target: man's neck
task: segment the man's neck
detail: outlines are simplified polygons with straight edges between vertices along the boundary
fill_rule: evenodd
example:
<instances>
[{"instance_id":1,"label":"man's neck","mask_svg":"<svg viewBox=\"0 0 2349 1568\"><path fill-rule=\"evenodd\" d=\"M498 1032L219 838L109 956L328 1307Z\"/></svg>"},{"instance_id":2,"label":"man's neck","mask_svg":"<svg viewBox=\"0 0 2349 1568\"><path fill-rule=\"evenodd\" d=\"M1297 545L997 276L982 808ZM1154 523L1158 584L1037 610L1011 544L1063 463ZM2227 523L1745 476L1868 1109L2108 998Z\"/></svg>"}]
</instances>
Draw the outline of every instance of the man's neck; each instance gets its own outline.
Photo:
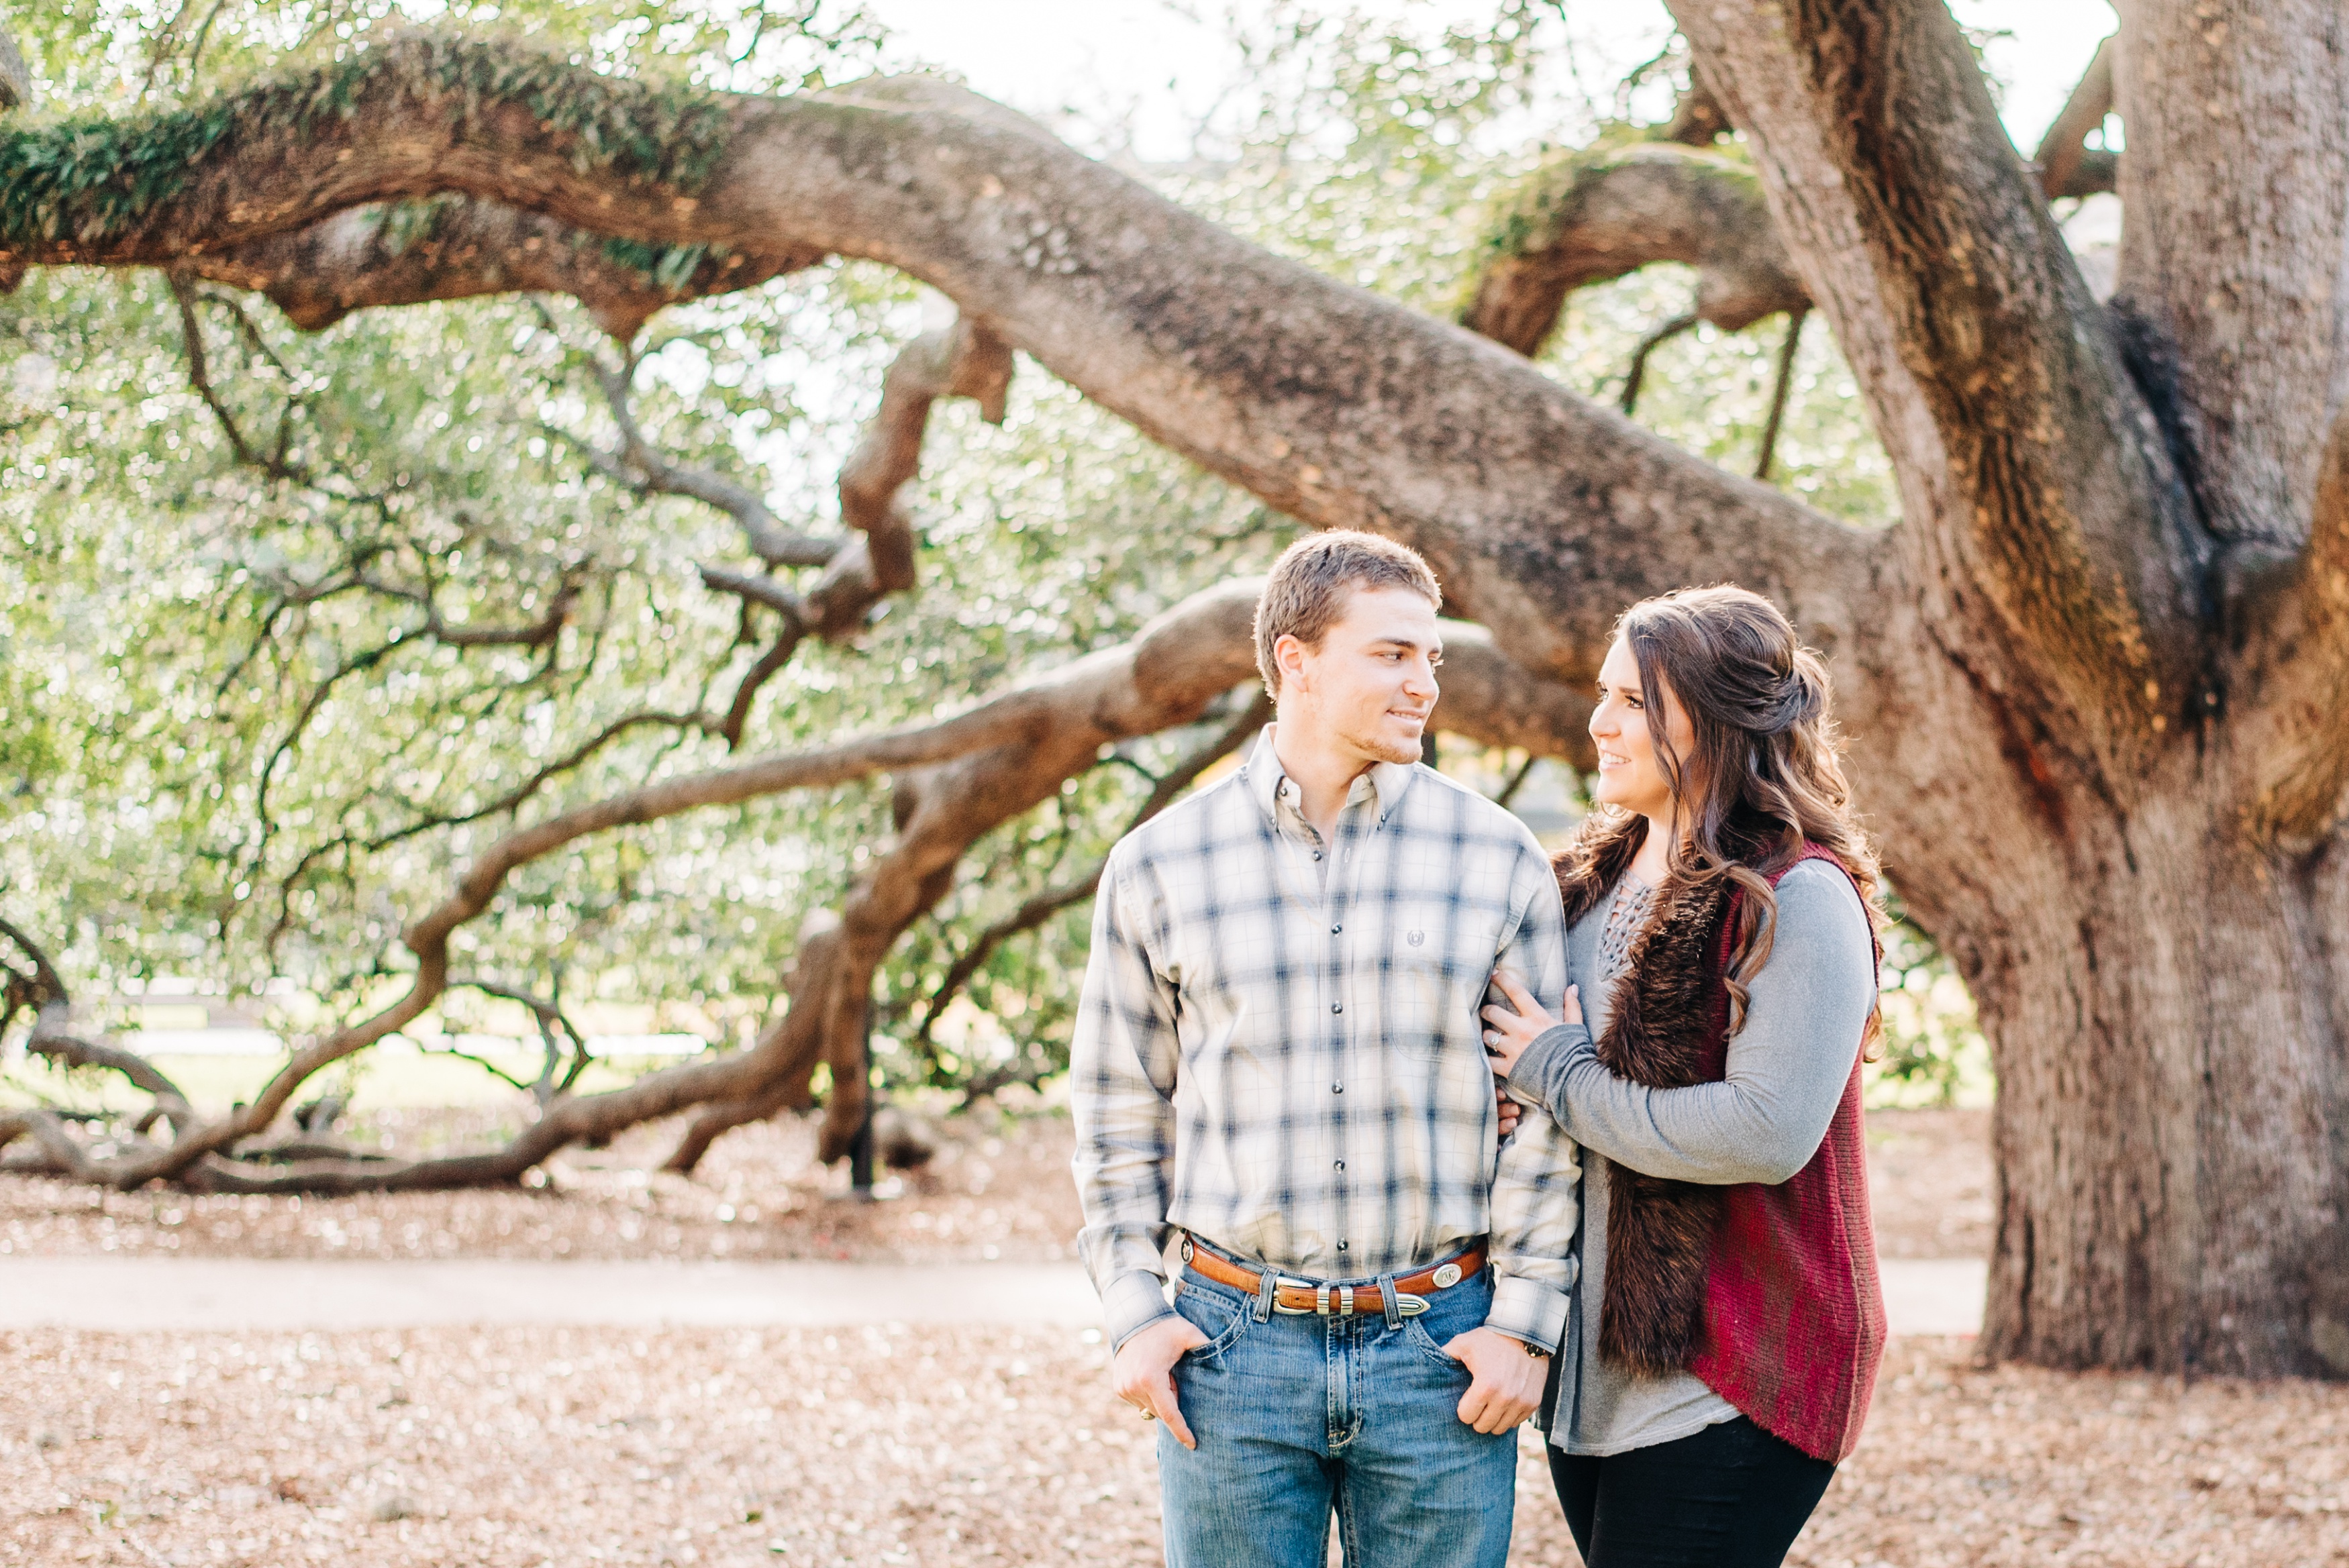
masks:
<instances>
[{"instance_id":1,"label":"man's neck","mask_svg":"<svg viewBox=\"0 0 2349 1568\"><path fill-rule=\"evenodd\" d=\"M1285 775L1299 789L1299 813L1326 843L1334 840L1336 826L1354 781L1370 771L1376 760L1317 735L1310 727L1293 720L1274 725L1273 748Z\"/></svg>"}]
</instances>

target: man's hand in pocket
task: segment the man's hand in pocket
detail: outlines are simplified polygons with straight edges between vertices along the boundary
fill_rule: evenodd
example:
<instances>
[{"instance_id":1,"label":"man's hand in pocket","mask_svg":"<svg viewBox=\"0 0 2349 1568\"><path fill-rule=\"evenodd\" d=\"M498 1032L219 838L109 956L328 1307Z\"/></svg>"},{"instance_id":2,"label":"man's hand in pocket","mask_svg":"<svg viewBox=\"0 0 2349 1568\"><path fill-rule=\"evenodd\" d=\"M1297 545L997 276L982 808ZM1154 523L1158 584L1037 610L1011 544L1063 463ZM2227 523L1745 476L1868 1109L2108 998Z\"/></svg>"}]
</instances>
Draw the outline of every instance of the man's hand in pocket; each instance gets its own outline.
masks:
<instances>
[{"instance_id":1,"label":"man's hand in pocket","mask_svg":"<svg viewBox=\"0 0 2349 1568\"><path fill-rule=\"evenodd\" d=\"M1187 1449L1196 1449L1196 1443L1181 1413L1170 1373L1182 1354L1207 1344L1208 1336L1185 1317L1171 1315L1133 1334L1117 1351L1111 1366L1113 1387L1118 1398L1164 1421L1170 1433Z\"/></svg>"},{"instance_id":2,"label":"man's hand in pocket","mask_svg":"<svg viewBox=\"0 0 2349 1568\"><path fill-rule=\"evenodd\" d=\"M1550 1363L1548 1356L1529 1356L1525 1343L1489 1328L1479 1327L1455 1336L1443 1346L1444 1352L1468 1367L1474 1380L1458 1405L1459 1418L1480 1433L1495 1434L1510 1430L1527 1419L1538 1407L1546 1386Z\"/></svg>"}]
</instances>

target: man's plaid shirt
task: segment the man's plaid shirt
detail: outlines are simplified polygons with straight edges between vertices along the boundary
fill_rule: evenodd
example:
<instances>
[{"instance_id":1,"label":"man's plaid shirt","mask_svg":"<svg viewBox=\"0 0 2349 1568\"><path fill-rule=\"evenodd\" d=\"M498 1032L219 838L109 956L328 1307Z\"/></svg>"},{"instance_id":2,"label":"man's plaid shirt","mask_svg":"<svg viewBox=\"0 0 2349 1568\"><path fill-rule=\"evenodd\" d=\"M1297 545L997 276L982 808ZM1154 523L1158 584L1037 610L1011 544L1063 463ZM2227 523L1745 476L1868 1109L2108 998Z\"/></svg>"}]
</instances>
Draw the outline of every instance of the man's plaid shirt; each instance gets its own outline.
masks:
<instances>
[{"instance_id":1,"label":"man's plaid shirt","mask_svg":"<svg viewBox=\"0 0 2349 1568\"><path fill-rule=\"evenodd\" d=\"M1562 911L1548 861L1526 827L1504 809L1427 768L1381 763L1354 783L1330 847L1307 825L1266 730L1241 769L1131 833L1113 849L1103 873L1072 1056L1082 1259L1103 1300L1113 1345L1165 1314L1164 1249L1174 1226L1290 1275L1357 1281L1432 1262L1487 1233L1497 1287L1487 1326L1554 1350L1564 1321L1579 1196L1578 1149L1540 1109L1527 1108L1506 1148L1498 1148L1494 1086L1478 1015L1495 964L1510 966L1547 1007L1559 1008L1567 979Z\"/></svg>"}]
</instances>

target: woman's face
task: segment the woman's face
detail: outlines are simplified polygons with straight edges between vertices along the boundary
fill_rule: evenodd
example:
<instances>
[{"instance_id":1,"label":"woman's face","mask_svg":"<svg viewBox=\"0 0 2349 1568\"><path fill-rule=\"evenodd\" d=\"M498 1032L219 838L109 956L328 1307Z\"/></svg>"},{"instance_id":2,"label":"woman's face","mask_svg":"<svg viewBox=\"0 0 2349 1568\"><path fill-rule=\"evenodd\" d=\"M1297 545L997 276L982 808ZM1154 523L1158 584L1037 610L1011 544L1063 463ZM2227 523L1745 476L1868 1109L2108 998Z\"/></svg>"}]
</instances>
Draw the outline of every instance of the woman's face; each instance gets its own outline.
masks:
<instances>
[{"instance_id":1,"label":"woman's face","mask_svg":"<svg viewBox=\"0 0 2349 1568\"><path fill-rule=\"evenodd\" d=\"M1692 729L1678 701L1668 689L1661 693L1665 711L1661 717L1647 711L1637 661L1627 643L1619 638L1611 646L1600 670L1597 705L1587 726L1598 750L1599 769L1593 790L1595 799L1669 825L1671 815L1671 792L1656 754L1651 725L1659 723L1685 769L1692 746Z\"/></svg>"}]
</instances>

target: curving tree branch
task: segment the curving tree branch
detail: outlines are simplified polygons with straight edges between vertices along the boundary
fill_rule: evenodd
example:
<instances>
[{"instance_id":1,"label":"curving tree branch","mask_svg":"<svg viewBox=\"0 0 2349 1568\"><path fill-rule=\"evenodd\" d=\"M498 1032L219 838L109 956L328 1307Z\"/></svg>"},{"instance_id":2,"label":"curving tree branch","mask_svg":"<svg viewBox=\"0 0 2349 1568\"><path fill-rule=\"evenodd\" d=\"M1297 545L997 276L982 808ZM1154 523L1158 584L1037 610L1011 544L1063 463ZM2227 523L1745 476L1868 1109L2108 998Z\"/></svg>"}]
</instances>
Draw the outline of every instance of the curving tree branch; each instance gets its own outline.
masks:
<instances>
[{"instance_id":1,"label":"curving tree branch","mask_svg":"<svg viewBox=\"0 0 2349 1568\"><path fill-rule=\"evenodd\" d=\"M1576 290L1661 262L1682 262L1698 271L1697 300L1686 324L1702 320L1734 332L1769 315L1808 307L1809 298L1793 272L1753 169L1734 153L1666 140L1610 144L1555 156L1502 200L1471 302L1460 317L1464 325L1530 356L1554 330L1566 298Z\"/></svg>"},{"instance_id":2,"label":"curving tree branch","mask_svg":"<svg viewBox=\"0 0 2349 1568\"><path fill-rule=\"evenodd\" d=\"M182 268L195 276L263 293L302 329L319 332L357 309L523 292L554 294L576 298L607 334L624 343L633 339L653 315L668 304L751 288L823 260L821 252L802 249L751 255L702 245L661 248L611 239L496 202L460 195L350 209L299 231L189 256Z\"/></svg>"},{"instance_id":3,"label":"curving tree branch","mask_svg":"<svg viewBox=\"0 0 2349 1568\"><path fill-rule=\"evenodd\" d=\"M1456 609L1485 623L1529 666L1579 676L1596 664L1615 611L1627 599L1691 580L1732 576L1779 595L1824 644L1864 636L1877 543L1760 486L1728 477L1552 384L1516 356L1249 246L974 95L915 79L780 100L733 98L597 76L507 46L411 35L318 74L262 85L205 108L144 125L85 124L0 139L0 255L16 262L156 264L302 229L350 207L454 191L648 243L770 254L803 248L887 261L941 288L973 320L1159 439L1309 523L1369 526L1416 543L1440 569ZM56 139L98 134L120 150L114 162L88 150L62 175L47 151ZM1877 676L1856 670L1847 700L1865 709Z\"/></svg>"},{"instance_id":4,"label":"curving tree branch","mask_svg":"<svg viewBox=\"0 0 2349 1568\"><path fill-rule=\"evenodd\" d=\"M431 1189L512 1180L560 1147L698 1105L706 1109L676 1158L683 1161L753 1109L805 1098L807 1075L820 1060L834 1069L823 1147L834 1159L863 1116L861 1025L874 965L908 923L947 891L958 857L977 838L1057 791L1061 781L1092 766L1104 745L1196 720L1211 700L1253 672L1252 610L1258 584L1242 581L1207 591L1158 617L1132 643L1081 658L946 720L653 785L511 833L483 852L440 904L410 924L403 938L418 963L408 992L381 1013L304 1045L254 1099L217 1119L181 1126L171 1143L99 1158L83 1148L54 1116L0 1119L0 1141L33 1137L47 1165L75 1178L129 1189L159 1179L205 1190L250 1192ZM487 909L511 872L592 833L791 789L861 778L898 769L904 822L896 843L852 892L838 918L812 925L785 986L792 1004L749 1052L659 1071L610 1094L551 1094L538 1122L497 1152L407 1161L300 1160L260 1172L225 1156L271 1126L307 1078L412 1021L457 983L518 997L523 993L448 975L448 944L455 930ZM1446 726L1501 744L1569 730L1577 696L1513 670L1469 629L1463 629ZM1506 712L1481 715L1464 705L1480 693L1507 693ZM524 996L536 1012L553 1005Z\"/></svg>"},{"instance_id":5,"label":"curving tree branch","mask_svg":"<svg viewBox=\"0 0 2349 1568\"><path fill-rule=\"evenodd\" d=\"M2085 138L2100 130L2114 104L2113 60L2116 38L2109 36L2101 43L2064 105L2043 138L2033 156L2043 191L2051 201L2113 191L2116 188L2118 156L2113 150L2086 148Z\"/></svg>"},{"instance_id":6,"label":"curving tree branch","mask_svg":"<svg viewBox=\"0 0 2349 1568\"><path fill-rule=\"evenodd\" d=\"M20 1011L31 1010L35 1019L24 1047L28 1055L45 1057L67 1068L93 1068L114 1072L150 1097L153 1108L140 1129L160 1117L179 1129L190 1124L193 1119L184 1092L144 1056L102 1041L87 1038L70 1031L71 998L64 981L45 950L20 928L0 918L0 935L15 945L29 964L29 975L0 959L0 1029L5 1029ZM13 1135L35 1134L46 1149L66 1136L61 1120L53 1117L44 1123L36 1114ZM49 1127L55 1137L38 1130ZM0 1135L0 1148L8 1139Z\"/></svg>"},{"instance_id":7,"label":"curving tree branch","mask_svg":"<svg viewBox=\"0 0 2349 1568\"><path fill-rule=\"evenodd\" d=\"M154 1180L189 1180L233 1191L340 1191L317 1170L300 1165L262 1180L224 1172L206 1161L267 1129L309 1077L415 1021L448 987L448 940L458 928L484 912L512 871L586 836L707 806L737 803L792 789L849 781L884 770L952 759L980 748L1028 754L1071 712L1092 721L1161 727L1185 720L1224 686L1199 686L1226 671L1210 655L1201 676L1199 621L1231 620L1228 603L1210 593L1161 618L1136 644L1090 656L1025 686L1012 688L953 718L647 786L509 833L484 851L440 904L411 923L402 937L419 965L409 990L381 1012L300 1047L250 1104L183 1132L169 1148L104 1161L84 1159L70 1174L129 1189ZM712 1098L775 1064L780 1043L765 1055L678 1068L548 1116L509 1153L513 1176L564 1142L598 1135ZM464 1185L483 1180L478 1160L467 1159L369 1169L350 1180L367 1187ZM821 989L805 982L792 987L796 1010ZM802 1038L811 1018L774 1037L784 1044ZM1118 738L1130 731L1096 728L1092 733ZM552 1128L574 1130L546 1144ZM795 1045L782 1059L799 1059Z\"/></svg>"},{"instance_id":8,"label":"curving tree branch","mask_svg":"<svg viewBox=\"0 0 2349 1568\"><path fill-rule=\"evenodd\" d=\"M812 537L782 527L760 495L711 469L682 467L671 461L646 438L633 411L634 379L646 356L629 347L616 366L594 355L588 358L618 430L616 448L609 452L573 437L556 426L542 426L549 434L579 450L595 469L642 496L668 495L689 497L732 516L742 528L749 549L771 566L824 566L839 555L843 541Z\"/></svg>"},{"instance_id":9,"label":"curving tree branch","mask_svg":"<svg viewBox=\"0 0 2349 1568\"><path fill-rule=\"evenodd\" d=\"M1802 0L1781 8L1675 6L1701 65L1752 144L1774 213L1861 381L1908 490L1918 575L1952 570L1992 602L2010 640L2064 728L2083 738L2087 767L2125 769L2162 740L2154 717L2193 684L2199 654L2205 537L2147 407L2044 205L2006 139L1965 38L1938 0L1851 7Z\"/></svg>"},{"instance_id":10,"label":"curving tree branch","mask_svg":"<svg viewBox=\"0 0 2349 1568\"><path fill-rule=\"evenodd\" d=\"M964 397L978 401L982 420L995 426L1003 423L1013 362L1010 347L991 328L959 315L950 325L923 334L896 356L884 378L880 407L843 467L839 488L843 522L865 536L874 583L882 593L903 591L914 583L914 534L910 518L898 504L898 494L917 470L921 444L932 403L943 397Z\"/></svg>"},{"instance_id":11,"label":"curving tree branch","mask_svg":"<svg viewBox=\"0 0 2349 1568\"><path fill-rule=\"evenodd\" d=\"M926 1049L940 1015L1005 941L1038 928L1066 909L1094 896L1106 861L1097 861L1081 876L1047 889L1028 899L1009 915L980 930L922 1001L923 1012L913 1031L913 1043ZM1164 810L1206 769L1255 738L1273 717L1273 704L1261 689L1236 719L1154 781L1151 793L1128 819L1123 831L1129 833Z\"/></svg>"}]
</instances>

